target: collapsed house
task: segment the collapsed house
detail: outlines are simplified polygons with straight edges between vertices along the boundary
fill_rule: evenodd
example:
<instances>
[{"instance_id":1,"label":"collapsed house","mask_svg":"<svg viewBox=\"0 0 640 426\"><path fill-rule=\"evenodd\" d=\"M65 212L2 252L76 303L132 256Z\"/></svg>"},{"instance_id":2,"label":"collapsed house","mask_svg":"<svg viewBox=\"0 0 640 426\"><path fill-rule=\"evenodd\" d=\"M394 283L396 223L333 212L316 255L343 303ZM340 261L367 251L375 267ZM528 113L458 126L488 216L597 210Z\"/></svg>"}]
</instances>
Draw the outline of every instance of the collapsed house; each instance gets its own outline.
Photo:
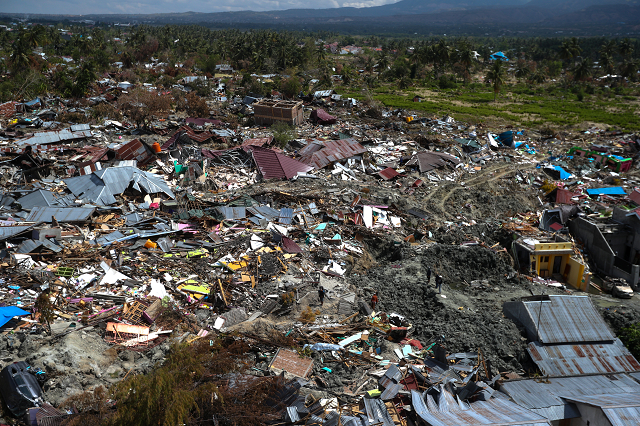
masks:
<instances>
[{"instance_id":1,"label":"collapsed house","mask_svg":"<svg viewBox=\"0 0 640 426\"><path fill-rule=\"evenodd\" d=\"M573 237L585 247L599 273L616 278L621 278L627 281L630 285L634 286L638 284L640 276L640 258L637 253L640 248L640 219L636 212L627 212L617 207L614 211L613 222L606 217L605 221L579 217L569 222L569 229Z\"/></svg>"},{"instance_id":2,"label":"collapsed house","mask_svg":"<svg viewBox=\"0 0 640 426\"><path fill-rule=\"evenodd\" d=\"M559 281L567 283L575 288L587 291L590 280L590 273L585 274L585 263L574 253L573 243L556 234L548 235L540 232L535 235L521 236L513 242L512 252L518 268L522 271L545 278L555 277Z\"/></svg>"},{"instance_id":3,"label":"collapsed house","mask_svg":"<svg viewBox=\"0 0 640 426\"><path fill-rule=\"evenodd\" d=\"M254 112L254 120L257 125L271 125L275 123L280 122L293 126L297 126L303 123L304 119L303 112L303 102L299 102L278 100L263 99L253 104Z\"/></svg>"}]
</instances>

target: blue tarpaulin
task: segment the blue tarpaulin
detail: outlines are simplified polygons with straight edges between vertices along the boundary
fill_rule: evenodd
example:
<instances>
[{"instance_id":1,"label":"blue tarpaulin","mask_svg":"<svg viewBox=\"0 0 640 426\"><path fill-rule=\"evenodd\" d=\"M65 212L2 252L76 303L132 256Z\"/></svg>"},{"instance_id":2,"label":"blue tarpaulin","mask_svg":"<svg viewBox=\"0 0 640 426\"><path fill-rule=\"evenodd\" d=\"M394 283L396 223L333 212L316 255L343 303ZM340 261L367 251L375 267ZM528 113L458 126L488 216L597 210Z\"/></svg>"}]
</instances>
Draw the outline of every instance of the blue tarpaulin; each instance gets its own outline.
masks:
<instances>
[{"instance_id":1,"label":"blue tarpaulin","mask_svg":"<svg viewBox=\"0 0 640 426\"><path fill-rule=\"evenodd\" d=\"M513 133L512 131L507 131L502 133L495 139L504 146L512 147L514 146Z\"/></svg>"},{"instance_id":2,"label":"blue tarpaulin","mask_svg":"<svg viewBox=\"0 0 640 426\"><path fill-rule=\"evenodd\" d=\"M598 188L586 189L587 194L592 195L626 195L626 193L622 187L606 187L602 188Z\"/></svg>"},{"instance_id":3,"label":"blue tarpaulin","mask_svg":"<svg viewBox=\"0 0 640 426\"><path fill-rule=\"evenodd\" d=\"M503 52L494 52L490 57L491 60L496 60L509 61L509 60L505 55Z\"/></svg>"},{"instance_id":4,"label":"blue tarpaulin","mask_svg":"<svg viewBox=\"0 0 640 426\"><path fill-rule=\"evenodd\" d=\"M0 307L0 327L4 326L7 323L15 316L23 316L31 314L26 311L15 306L9 306L7 307Z\"/></svg>"},{"instance_id":5,"label":"blue tarpaulin","mask_svg":"<svg viewBox=\"0 0 640 426\"><path fill-rule=\"evenodd\" d=\"M560 179L562 180L566 180L572 177L572 174L566 171L561 167L556 165L552 166L555 170L560 172Z\"/></svg>"}]
</instances>

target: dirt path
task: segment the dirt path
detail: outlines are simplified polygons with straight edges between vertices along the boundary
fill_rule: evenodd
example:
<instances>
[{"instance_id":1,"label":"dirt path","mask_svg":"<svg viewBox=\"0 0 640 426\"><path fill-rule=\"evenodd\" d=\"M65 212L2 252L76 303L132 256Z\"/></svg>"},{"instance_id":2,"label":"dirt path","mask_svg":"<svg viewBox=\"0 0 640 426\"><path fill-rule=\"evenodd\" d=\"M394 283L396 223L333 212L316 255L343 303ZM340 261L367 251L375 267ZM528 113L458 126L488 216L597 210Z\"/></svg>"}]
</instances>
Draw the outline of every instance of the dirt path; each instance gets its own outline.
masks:
<instances>
[{"instance_id":1,"label":"dirt path","mask_svg":"<svg viewBox=\"0 0 640 426\"><path fill-rule=\"evenodd\" d=\"M534 168L533 164L522 165L524 167L517 167L513 164L506 164L506 165L497 167L491 172L492 176L486 178L486 173L482 176L478 176L471 179L465 183L465 186L460 186L450 189L440 200L437 205L440 210L444 211L444 203L457 191L472 188L481 184L489 183L501 178L511 173L515 173L519 170L524 170Z\"/></svg>"}]
</instances>

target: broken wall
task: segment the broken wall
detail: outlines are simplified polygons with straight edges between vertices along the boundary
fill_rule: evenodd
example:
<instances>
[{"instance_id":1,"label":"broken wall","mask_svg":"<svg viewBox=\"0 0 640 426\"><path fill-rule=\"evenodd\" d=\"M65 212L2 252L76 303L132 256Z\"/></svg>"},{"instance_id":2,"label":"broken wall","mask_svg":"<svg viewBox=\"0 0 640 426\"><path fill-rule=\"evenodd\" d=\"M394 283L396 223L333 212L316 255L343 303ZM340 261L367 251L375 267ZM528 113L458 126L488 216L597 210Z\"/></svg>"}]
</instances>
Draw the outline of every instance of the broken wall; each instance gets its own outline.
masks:
<instances>
[{"instance_id":1,"label":"broken wall","mask_svg":"<svg viewBox=\"0 0 640 426\"><path fill-rule=\"evenodd\" d=\"M607 275L616 278L624 278L630 285L635 286L639 280L640 265L630 265L627 271L616 266L616 256L613 250L595 223L590 222L582 218L573 219L569 224L570 233L582 242L590 255L593 259L598 270Z\"/></svg>"},{"instance_id":2,"label":"broken wall","mask_svg":"<svg viewBox=\"0 0 640 426\"><path fill-rule=\"evenodd\" d=\"M588 280L583 280L584 274L585 266L577 260L570 257L567 261L567 265L570 269L568 274L566 278L566 282L572 286L578 289L583 291L587 291Z\"/></svg>"},{"instance_id":3,"label":"broken wall","mask_svg":"<svg viewBox=\"0 0 640 426\"><path fill-rule=\"evenodd\" d=\"M280 101L264 100L253 105L254 111L254 120L257 125L270 125L279 122L283 122L293 126L301 125L304 120L303 109L303 102Z\"/></svg>"},{"instance_id":4,"label":"broken wall","mask_svg":"<svg viewBox=\"0 0 640 426\"><path fill-rule=\"evenodd\" d=\"M569 224L569 228L572 236L573 236L583 243L585 247L593 259L598 269L606 274L610 274L614 266L615 254L598 228L595 224L582 218L573 219Z\"/></svg>"}]
</instances>

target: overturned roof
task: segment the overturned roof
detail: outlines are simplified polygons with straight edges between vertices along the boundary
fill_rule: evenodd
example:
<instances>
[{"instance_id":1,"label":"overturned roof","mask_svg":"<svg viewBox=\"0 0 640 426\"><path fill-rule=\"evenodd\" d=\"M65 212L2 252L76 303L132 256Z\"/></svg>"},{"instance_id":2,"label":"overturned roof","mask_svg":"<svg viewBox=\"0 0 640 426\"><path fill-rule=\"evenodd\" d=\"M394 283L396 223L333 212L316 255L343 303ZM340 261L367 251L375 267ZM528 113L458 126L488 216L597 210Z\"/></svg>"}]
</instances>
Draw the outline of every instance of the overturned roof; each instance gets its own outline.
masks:
<instances>
[{"instance_id":1,"label":"overturned roof","mask_svg":"<svg viewBox=\"0 0 640 426\"><path fill-rule=\"evenodd\" d=\"M0 226L0 241L1 241L15 237L30 230L36 225L29 225L27 226Z\"/></svg>"},{"instance_id":2,"label":"overturned roof","mask_svg":"<svg viewBox=\"0 0 640 426\"><path fill-rule=\"evenodd\" d=\"M274 151L270 149L254 146L246 146L252 153L256 165L264 179L290 179L297 175L299 172L304 173L314 169L309 165L293 159L283 154Z\"/></svg>"},{"instance_id":3,"label":"overturned roof","mask_svg":"<svg viewBox=\"0 0 640 426\"><path fill-rule=\"evenodd\" d=\"M95 208L75 207L69 207L65 208L57 207L38 207L33 208L26 220L29 222L41 222L52 223L52 217L55 217L58 222L83 222L88 220L95 211Z\"/></svg>"},{"instance_id":4,"label":"overturned roof","mask_svg":"<svg viewBox=\"0 0 640 426\"><path fill-rule=\"evenodd\" d=\"M80 199L85 199L93 203L106 206L116 203L115 195L122 194L126 189L130 187L142 193L152 194L163 193L174 199L174 194L161 176L140 170L135 167L127 166L125 167L112 167L97 171L89 175L74 177L64 180L64 181L71 192Z\"/></svg>"},{"instance_id":5,"label":"overturned roof","mask_svg":"<svg viewBox=\"0 0 640 426\"><path fill-rule=\"evenodd\" d=\"M363 153L367 151L363 146L350 137L349 139L335 140L327 141L323 143L316 141L310 143L298 152L301 156L300 161L307 164L312 165L319 169L323 168L334 162L346 159Z\"/></svg>"},{"instance_id":6,"label":"overturned roof","mask_svg":"<svg viewBox=\"0 0 640 426\"><path fill-rule=\"evenodd\" d=\"M89 130L73 131L69 129L63 129L65 130L43 132L37 133L32 137L23 139L19 144L20 145L24 144L31 145L42 145L66 141L82 139L92 137L92 132Z\"/></svg>"},{"instance_id":7,"label":"overturned roof","mask_svg":"<svg viewBox=\"0 0 640 426\"><path fill-rule=\"evenodd\" d=\"M20 198L17 201L23 209L29 210L35 207L52 207L56 206L61 207L65 207L73 204L75 197L71 196L67 196L59 197L50 191L39 189Z\"/></svg>"},{"instance_id":8,"label":"overturned roof","mask_svg":"<svg viewBox=\"0 0 640 426\"><path fill-rule=\"evenodd\" d=\"M543 381L533 379L505 382L501 384L500 390L510 396L517 404L541 415L552 421L564 419L580 417L580 413L574 405L563 398L604 393L610 394L627 393L640 393L640 384L627 374L601 375L572 377L550 378Z\"/></svg>"},{"instance_id":9,"label":"overturned roof","mask_svg":"<svg viewBox=\"0 0 640 426\"><path fill-rule=\"evenodd\" d=\"M570 343L613 342L615 337L599 313L595 308L588 296L572 296L550 295L539 300L527 300L505 303L504 310L507 316L521 323L527 330L530 339L539 341L545 344Z\"/></svg>"},{"instance_id":10,"label":"overturned roof","mask_svg":"<svg viewBox=\"0 0 640 426\"><path fill-rule=\"evenodd\" d=\"M316 109L311 112L310 118L314 123L324 125L335 124L337 120L336 117L329 114L323 109Z\"/></svg>"},{"instance_id":11,"label":"overturned roof","mask_svg":"<svg viewBox=\"0 0 640 426\"><path fill-rule=\"evenodd\" d=\"M424 397L419 391L411 390L412 405L417 415L429 425L436 426L509 425L550 425L549 420L506 399L498 398L493 398L487 401L479 401L469 404L456 400L448 391L442 391L437 402L429 393Z\"/></svg>"},{"instance_id":12,"label":"overturned roof","mask_svg":"<svg viewBox=\"0 0 640 426\"><path fill-rule=\"evenodd\" d=\"M460 163L462 161L456 157L446 153L431 151L426 151L413 155L412 157L406 164L406 166L410 166L417 165L420 172L426 172L448 165L454 166Z\"/></svg>"}]
</instances>

